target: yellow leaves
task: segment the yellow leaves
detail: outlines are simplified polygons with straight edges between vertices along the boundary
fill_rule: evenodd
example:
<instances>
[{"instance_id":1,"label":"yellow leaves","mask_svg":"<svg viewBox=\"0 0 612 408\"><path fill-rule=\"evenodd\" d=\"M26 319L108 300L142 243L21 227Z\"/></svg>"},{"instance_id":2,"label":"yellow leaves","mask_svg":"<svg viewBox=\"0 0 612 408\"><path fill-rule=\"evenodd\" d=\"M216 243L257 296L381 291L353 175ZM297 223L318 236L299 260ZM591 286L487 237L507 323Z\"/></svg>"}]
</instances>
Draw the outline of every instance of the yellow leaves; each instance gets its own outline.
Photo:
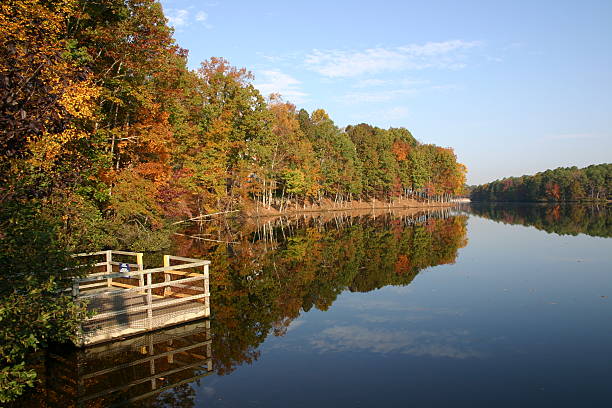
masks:
<instances>
[{"instance_id":1,"label":"yellow leaves","mask_svg":"<svg viewBox=\"0 0 612 408\"><path fill-rule=\"evenodd\" d=\"M74 127L70 127L59 133L51 134L46 132L39 138L29 144L29 149L32 154L28 161L32 166L47 170L51 169L55 164L57 159L62 153L65 144L80 139L89 137L87 133Z\"/></svg>"},{"instance_id":2,"label":"yellow leaves","mask_svg":"<svg viewBox=\"0 0 612 408\"><path fill-rule=\"evenodd\" d=\"M321 109L316 109L318 110L313 111L311 117L311 122L316 125L326 121L329 121L330 119L329 115L327 114L325 110Z\"/></svg>"},{"instance_id":3,"label":"yellow leaves","mask_svg":"<svg viewBox=\"0 0 612 408\"><path fill-rule=\"evenodd\" d=\"M0 46L6 42L34 44L42 48L52 49L58 45L52 40L61 36L66 32L65 24L67 17L73 14L76 2L72 0L58 0L51 2L53 7L49 7L48 1L34 0L3 0L0 4Z\"/></svg>"},{"instance_id":4,"label":"yellow leaves","mask_svg":"<svg viewBox=\"0 0 612 408\"><path fill-rule=\"evenodd\" d=\"M297 137L294 135L300 131L300 126L296 116L295 109L296 111L295 105L288 103L284 103L279 100L272 100L269 106L270 111L272 112L275 118L273 126L273 131L277 136L291 138L295 139Z\"/></svg>"},{"instance_id":5,"label":"yellow leaves","mask_svg":"<svg viewBox=\"0 0 612 408\"><path fill-rule=\"evenodd\" d=\"M85 81L73 82L63 86L62 93L59 102L61 106L65 109L68 114L77 119L90 119L94 117L96 107L95 103L101 92L101 88L97 86L89 79Z\"/></svg>"},{"instance_id":6,"label":"yellow leaves","mask_svg":"<svg viewBox=\"0 0 612 408\"><path fill-rule=\"evenodd\" d=\"M218 117L214 118L208 131L207 132L207 136L213 141L223 141L228 139L233 129L231 119L231 115L229 111L225 111Z\"/></svg>"}]
</instances>

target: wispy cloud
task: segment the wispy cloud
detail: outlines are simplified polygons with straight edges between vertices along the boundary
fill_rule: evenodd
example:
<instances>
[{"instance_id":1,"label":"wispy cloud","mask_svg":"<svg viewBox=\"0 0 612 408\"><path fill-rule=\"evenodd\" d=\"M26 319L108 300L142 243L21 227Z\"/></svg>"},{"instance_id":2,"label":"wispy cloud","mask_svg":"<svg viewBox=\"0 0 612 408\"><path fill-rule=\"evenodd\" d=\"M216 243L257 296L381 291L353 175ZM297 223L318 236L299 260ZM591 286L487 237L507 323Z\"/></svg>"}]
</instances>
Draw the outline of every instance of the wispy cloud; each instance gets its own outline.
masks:
<instances>
[{"instance_id":1,"label":"wispy cloud","mask_svg":"<svg viewBox=\"0 0 612 408\"><path fill-rule=\"evenodd\" d=\"M208 14L203 11L199 11L196 13L195 20L198 22L208 29L212 29L213 27L208 21Z\"/></svg>"},{"instance_id":2,"label":"wispy cloud","mask_svg":"<svg viewBox=\"0 0 612 408\"><path fill-rule=\"evenodd\" d=\"M379 117L384 120L391 121L395 121L405 119L410 113L410 108L403 106L398 106L379 112Z\"/></svg>"},{"instance_id":3,"label":"wispy cloud","mask_svg":"<svg viewBox=\"0 0 612 408\"><path fill-rule=\"evenodd\" d=\"M168 20L169 25L174 26L172 27L179 28L188 25L189 19L189 14L190 16L189 10L185 9L165 9L165 15Z\"/></svg>"},{"instance_id":4,"label":"wispy cloud","mask_svg":"<svg viewBox=\"0 0 612 408\"><path fill-rule=\"evenodd\" d=\"M326 77L352 77L389 71L416 70L427 68L435 68L458 69L465 66L463 52L470 49L481 45L480 41L472 41L452 40L441 42L430 42L423 44L411 44L403 46L387 48L381 47L362 50L314 50L306 55L304 62L307 68Z\"/></svg>"},{"instance_id":5,"label":"wispy cloud","mask_svg":"<svg viewBox=\"0 0 612 408\"><path fill-rule=\"evenodd\" d=\"M361 80L352 85L355 88L362 88L377 87L387 85L391 83L391 81L390 80L386 80L373 78L374 79L367 79Z\"/></svg>"},{"instance_id":6,"label":"wispy cloud","mask_svg":"<svg viewBox=\"0 0 612 408\"><path fill-rule=\"evenodd\" d=\"M176 29L180 29L189 26L194 19L198 23L209 29L213 27L212 25L208 23L208 14L203 11L199 11L192 15L192 12L188 9L175 9L169 8L164 10L165 15L168 20L169 25L173 26Z\"/></svg>"},{"instance_id":7,"label":"wispy cloud","mask_svg":"<svg viewBox=\"0 0 612 408\"><path fill-rule=\"evenodd\" d=\"M365 92L350 92L340 97L341 101L347 104L370 103L377 103L390 101L403 96L415 94L417 91L414 89L406 88L402 89L385 90Z\"/></svg>"},{"instance_id":8,"label":"wispy cloud","mask_svg":"<svg viewBox=\"0 0 612 408\"><path fill-rule=\"evenodd\" d=\"M363 79L358 81L351 86L354 88L369 88L386 86L403 87L409 87L425 85L429 83L429 80L417 79L390 79L371 78L367 79Z\"/></svg>"},{"instance_id":9,"label":"wispy cloud","mask_svg":"<svg viewBox=\"0 0 612 408\"><path fill-rule=\"evenodd\" d=\"M278 70L265 70L259 72L257 77L261 79L255 81L254 86L264 95L268 95L272 93L279 93L286 99L290 100L294 103L303 103L307 94L300 90L300 86L301 82L293 77Z\"/></svg>"},{"instance_id":10,"label":"wispy cloud","mask_svg":"<svg viewBox=\"0 0 612 408\"><path fill-rule=\"evenodd\" d=\"M445 84L443 85L434 85L428 88L429 89L436 91L449 91L464 90L466 86L455 84Z\"/></svg>"},{"instance_id":11,"label":"wispy cloud","mask_svg":"<svg viewBox=\"0 0 612 408\"><path fill-rule=\"evenodd\" d=\"M370 329L366 327L354 326L336 326L324 330L310 342L313 346L323 352L346 352L365 351L373 353L397 353L421 356L443 357L460 359L485 357L484 354L474 349L468 331L410 331L404 330Z\"/></svg>"},{"instance_id":12,"label":"wispy cloud","mask_svg":"<svg viewBox=\"0 0 612 408\"><path fill-rule=\"evenodd\" d=\"M356 88L360 91L352 91L338 97L338 100L343 103L353 105L361 103L377 103L386 102L398 99L405 96L413 95L417 93L428 91L451 91L464 89L464 86L453 84L433 85L427 80L409 80L411 79L395 80L366 79L353 84L352 88Z\"/></svg>"},{"instance_id":13,"label":"wispy cloud","mask_svg":"<svg viewBox=\"0 0 612 408\"><path fill-rule=\"evenodd\" d=\"M208 17L208 15L207 13L203 11L199 11L198 13L197 11L196 18L195 16L196 21L201 21L199 22L206 21Z\"/></svg>"}]
</instances>

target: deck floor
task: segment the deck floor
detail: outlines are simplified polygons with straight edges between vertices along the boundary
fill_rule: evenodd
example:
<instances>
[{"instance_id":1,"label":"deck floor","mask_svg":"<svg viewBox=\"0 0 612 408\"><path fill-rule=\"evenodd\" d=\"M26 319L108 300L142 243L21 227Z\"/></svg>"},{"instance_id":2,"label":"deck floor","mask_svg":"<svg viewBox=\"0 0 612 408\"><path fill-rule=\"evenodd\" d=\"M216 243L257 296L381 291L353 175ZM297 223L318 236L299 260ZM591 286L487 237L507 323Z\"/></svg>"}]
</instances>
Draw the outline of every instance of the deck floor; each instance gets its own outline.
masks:
<instances>
[{"instance_id":1,"label":"deck floor","mask_svg":"<svg viewBox=\"0 0 612 408\"><path fill-rule=\"evenodd\" d=\"M156 304L163 303L174 298L154 296L152 300L153 306L151 320L148 316L146 309L130 310L138 307L146 306L147 296L130 290L124 293L117 293L107 296L95 297L88 305L88 310L101 314L111 312L126 311L119 315L96 319L94 314L93 319L85 322L82 326L84 340L84 344L88 345L145 332L196 319L209 316L210 312L204 303L193 300L171 305L155 307Z\"/></svg>"}]
</instances>

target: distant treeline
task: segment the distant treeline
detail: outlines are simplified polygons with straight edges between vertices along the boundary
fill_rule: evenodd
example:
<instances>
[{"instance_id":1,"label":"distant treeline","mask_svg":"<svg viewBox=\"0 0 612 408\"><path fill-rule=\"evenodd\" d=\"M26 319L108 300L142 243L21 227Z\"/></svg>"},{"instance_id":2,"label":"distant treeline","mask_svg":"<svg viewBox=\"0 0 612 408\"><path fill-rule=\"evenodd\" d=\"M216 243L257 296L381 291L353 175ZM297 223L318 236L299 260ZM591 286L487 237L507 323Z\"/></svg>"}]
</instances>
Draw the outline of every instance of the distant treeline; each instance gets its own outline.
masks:
<instances>
[{"instance_id":1,"label":"distant treeline","mask_svg":"<svg viewBox=\"0 0 612 408\"><path fill-rule=\"evenodd\" d=\"M532 176L513 177L498 180L472 188L471 201L522 201L531 202L546 201L551 202L574 201L604 201L612 199L612 164L599 164L580 169L576 167L560 168L538 173Z\"/></svg>"},{"instance_id":2,"label":"distant treeline","mask_svg":"<svg viewBox=\"0 0 612 408\"><path fill-rule=\"evenodd\" d=\"M607 204L576 204L557 204L551 205L547 204L535 205L530 204L526 205L516 204L509 207L507 204L487 204L471 203L469 212L483 217L509 224L517 224L527 226L532 226L540 230L561 235L572 235L583 234L600 237L612 237L612 208Z\"/></svg>"}]
</instances>

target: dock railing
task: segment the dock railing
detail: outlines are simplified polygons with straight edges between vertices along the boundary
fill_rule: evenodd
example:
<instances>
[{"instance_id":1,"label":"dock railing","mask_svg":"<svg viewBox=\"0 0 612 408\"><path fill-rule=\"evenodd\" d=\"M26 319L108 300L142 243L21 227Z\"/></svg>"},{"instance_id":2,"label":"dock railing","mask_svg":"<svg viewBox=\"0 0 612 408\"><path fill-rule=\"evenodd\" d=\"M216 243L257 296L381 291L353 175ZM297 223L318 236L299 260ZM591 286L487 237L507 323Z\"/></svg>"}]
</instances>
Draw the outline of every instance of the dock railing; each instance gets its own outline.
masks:
<instances>
[{"instance_id":1,"label":"dock railing","mask_svg":"<svg viewBox=\"0 0 612 408\"><path fill-rule=\"evenodd\" d=\"M92 344L153 330L210 315L209 270L210 261L166 255L164 255L164 267L144 269L141 253L110 250L73 255L87 261L87 265L93 267L92 272L85 277L73 279L72 294L76 300L86 303L89 311L94 315L83 322L80 337L80 345Z\"/></svg>"}]
</instances>

